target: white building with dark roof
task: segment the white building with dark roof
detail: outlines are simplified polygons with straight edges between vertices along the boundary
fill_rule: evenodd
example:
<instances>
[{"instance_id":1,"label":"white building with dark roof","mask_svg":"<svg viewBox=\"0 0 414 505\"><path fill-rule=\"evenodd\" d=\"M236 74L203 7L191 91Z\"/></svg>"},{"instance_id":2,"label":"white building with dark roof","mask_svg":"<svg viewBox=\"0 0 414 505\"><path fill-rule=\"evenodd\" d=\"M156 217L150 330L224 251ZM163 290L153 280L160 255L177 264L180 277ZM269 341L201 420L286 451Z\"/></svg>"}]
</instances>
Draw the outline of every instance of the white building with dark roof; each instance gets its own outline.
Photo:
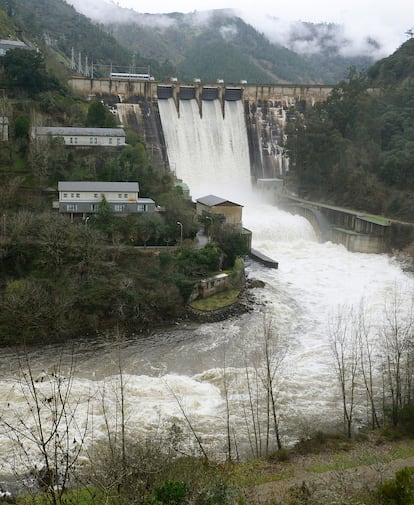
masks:
<instances>
[{"instance_id":1,"label":"white building with dark roof","mask_svg":"<svg viewBox=\"0 0 414 505\"><path fill-rule=\"evenodd\" d=\"M98 212L100 204L103 200L107 201L113 213L122 215L129 214L136 214L155 211L155 202L149 198L139 198L139 186L138 182L112 182L90 181L60 181L58 184L59 200L58 204L60 214L82 215L84 217Z\"/></svg>"},{"instance_id":2,"label":"white building with dark roof","mask_svg":"<svg viewBox=\"0 0 414 505\"><path fill-rule=\"evenodd\" d=\"M84 146L93 147L98 146L113 147L125 145L126 134L123 128L89 128L67 127L31 127L31 136L32 140L46 140L51 137L54 138L63 138L65 145L72 146Z\"/></svg>"}]
</instances>

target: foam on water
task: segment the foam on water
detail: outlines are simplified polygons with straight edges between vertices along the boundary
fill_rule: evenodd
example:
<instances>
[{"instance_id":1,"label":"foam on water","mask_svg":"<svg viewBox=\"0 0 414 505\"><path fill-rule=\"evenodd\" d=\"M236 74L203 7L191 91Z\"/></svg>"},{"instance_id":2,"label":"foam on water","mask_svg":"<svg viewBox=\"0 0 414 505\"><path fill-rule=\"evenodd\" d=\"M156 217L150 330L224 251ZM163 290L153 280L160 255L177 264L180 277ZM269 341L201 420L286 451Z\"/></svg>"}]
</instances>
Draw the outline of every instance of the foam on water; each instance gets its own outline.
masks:
<instances>
[{"instance_id":1,"label":"foam on water","mask_svg":"<svg viewBox=\"0 0 414 505\"><path fill-rule=\"evenodd\" d=\"M226 103L224 120L219 102L203 102L203 118L195 101L180 101L180 115L171 99L158 101L171 167L189 185L193 198L213 193L243 204L243 224L253 232L253 246L279 262L279 270L269 269L252 261L247 262L247 276L265 281L265 287L253 289L257 302L250 313L223 322L200 325L184 323L173 328L158 331L148 337L131 337L119 345L111 339L84 340L76 351L77 367L71 395L73 403L80 401L77 413L79 427L88 424L88 442L106 434L105 412L110 412L114 430L119 406L119 359L124 373L128 431L138 437L159 432L160 427L169 428L174 422L186 427L177 399L191 419L194 429L202 435L207 448L215 454L222 452L225 445L226 404L224 394L224 375L228 390L231 422L242 446L247 440L246 423L243 402L248 400L246 377L254 375L263 349L263 320L268 319L288 351L278 373L277 395L281 418L281 430L288 441L297 437L304 425L319 427L327 420L340 420L342 416L329 341L329 319L343 306L358 307L364 300L364 310L373 326L381 324L385 300L397 288L407 293L414 292L413 278L402 271L398 263L386 255L357 254L331 243L318 244L311 226L303 217L291 215L263 202L250 191L250 170L242 103ZM28 416L28 406L22 391L16 387L19 364L11 350L1 349L0 354L0 409L13 420ZM61 352L70 359L72 348L43 347L31 350L32 364L37 374L52 369ZM0 435L4 470L12 450L10 439L4 430ZM29 449L35 461L36 446ZM106 404L102 404L103 392Z\"/></svg>"}]
</instances>

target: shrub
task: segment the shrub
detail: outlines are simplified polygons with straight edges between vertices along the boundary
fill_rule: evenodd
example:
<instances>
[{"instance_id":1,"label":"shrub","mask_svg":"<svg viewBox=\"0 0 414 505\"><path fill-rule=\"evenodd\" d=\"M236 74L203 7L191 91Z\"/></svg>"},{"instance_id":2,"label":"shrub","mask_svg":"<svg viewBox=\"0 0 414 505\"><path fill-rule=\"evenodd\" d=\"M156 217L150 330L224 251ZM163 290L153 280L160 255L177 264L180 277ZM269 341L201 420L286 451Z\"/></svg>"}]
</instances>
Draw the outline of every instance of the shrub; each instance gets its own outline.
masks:
<instances>
[{"instance_id":1,"label":"shrub","mask_svg":"<svg viewBox=\"0 0 414 505\"><path fill-rule=\"evenodd\" d=\"M413 469L407 468L407 467L397 472L394 480L386 482L379 487L377 494L381 504L386 505L410 505L414 504L414 496L413 491L414 487L413 476Z\"/></svg>"},{"instance_id":2,"label":"shrub","mask_svg":"<svg viewBox=\"0 0 414 505\"><path fill-rule=\"evenodd\" d=\"M155 499L156 499L155 503L159 503L163 505L180 505L184 503L188 490L186 484L182 482L173 480L168 480L155 489L154 494Z\"/></svg>"}]
</instances>

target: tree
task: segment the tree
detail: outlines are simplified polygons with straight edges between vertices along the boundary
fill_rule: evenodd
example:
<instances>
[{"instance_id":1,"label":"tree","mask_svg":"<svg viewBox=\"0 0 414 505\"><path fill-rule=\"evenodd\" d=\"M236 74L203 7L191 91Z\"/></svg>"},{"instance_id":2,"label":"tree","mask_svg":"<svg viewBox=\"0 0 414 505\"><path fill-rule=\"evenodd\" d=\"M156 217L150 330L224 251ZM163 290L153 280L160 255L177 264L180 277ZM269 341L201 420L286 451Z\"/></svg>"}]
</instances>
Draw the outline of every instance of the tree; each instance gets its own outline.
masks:
<instances>
[{"instance_id":1,"label":"tree","mask_svg":"<svg viewBox=\"0 0 414 505\"><path fill-rule=\"evenodd\" d=\"M383 378L385 401L389 403L390 414L392 423L395 427L399 424L401 411L405 406L410 405L413 401L414 349L412 338L414 327L414 298L395 290L391 298L385 306L383 326L381 330L383 355Z\"/></svg>"},{"instance_id":2,"label":"tree","mask_svg":"<svg viewBox=\"0 0 414 505\"><path fill-rule=\"evenodd\" d=\"M27 350L25 349L18 356L20 377L13 385L10 395L19 395L23 408L14 411L5 397L3 401L0 417L0 425L6 433L11 443L11 451L9 461L15 474L24 473L34 475L46 501L52 505L60 505L65 503L65 494L75 475L76 466L84 446L88 425L89 398L74 397L73 384L76 369L73 351L69 361L60 354L54 367L47 373L36 373ZM83 422L78 419L78 411L81 407L83 411ZM27 493L38 493L37 488L27 487Z\"/></svg>"},{"instance_id":3,"label":"tree","mask_svg":"<svg viewBox=\"0 0 414 505\"><path fill-rule=\"evenodd\" d=\"M14 122L14 134L16 139L28 139L30 127L30 118L26 115L17 116Z\"/></svg>"},{"instance_id":4,"label":"tree","mask_svg":"<svg viewBox=\"0 0 414 505\"><path fill-rule=\"evenodd\" d=\"M412 468L406 467L395 473L395 479L381 484L376 494L382 505L414 505L414 492L413 473Z\"/></svg>"},{"instance_id":5,"label":"tree","mask_svg":"<svg viewBox=\"0 0 414 505\"><path fill-rule=\"evenodd\" d=\"M226 226L224 226L215 236L215 240L220 248L224 253L225 257L223 267L226 268L232 268L237 257L245 256L248 252L248 247L246 238L238 231Z\"/></svg>"},{"instance_id":6,"label":"tree","mask_svg":"<svg viewBox=\"0 0 414 505\"><path fill-rule=\"evenodd\" d=\"M112 128L118 125L114 116L109 110L102 102L94 100L89 104L88 111L86 121L86 126L92 127L107 128Z\"/></svg>"},{"instance_id":7,"label":"tree","mask_svg":"<svg viewBox=\"0 0 414 505\"><path fill-rule=\"evenodd\" d=\"M71 246L71 240L70 240L72 229L67 226L67 220L65 217L46 214L43 216L39 239L41 249L44 255L42 259L46 262L54 272L57 272L62 266L65 261L68 261L69 253Z\"/></svg>"},{"instance_id":8,"label":"tree","mask_svg":"<svg viewBox=\"0 0 414 505\"><path fill-rule=\"evenodd\" d=\"M356 332L352 324L353 316L352 310L344 308L330 321L330 330L331 349L334 359L338 383L340 387L343 410L344 426L347 435L350 439L352 435L353 416L355 405L355 394L357 385L357 381L359 362L358 341Z\"/></svg>"},{"instance_id":9,"label":"tree","mask_svg":"<svg viewBox=\"0 0 414 505\"><path fill-rule=\"evenodd\" d=\"M98 228L100 230L108 235L111 235L113 230L113 217L111 207L109 203L106 199L104 195L103 195L101 200L98 205L98 211L95 218L94 222Z\"/></svg>"},{"instance_id":10,"label":"tree","mask_svg":"<svg viewBox=\"0 0 414 505\"><path fill-rule=\"evenodd\" d=\"M152 240L152 243L156 243L160 235L162 228L162 224L161 217L157 214L147 214L143 213L145 214L140 215L137 221L136 226L136 234L138 242L142 242L146 248L148 241Z\"/></svg>"},{"instance_id":11,"label":"tree","mask_svg":"<svg viewBox=\"0 0 414 505\"><path fill-rule=\"evenodd\" d=\"M263 344L264 362L263 371L261 375L261 379L266 392L267 417L266 436L266 453L269 449L269 438L271 426L270 417L273 424L273 430L276 440L277 448L280 450L282 446L279 423L279 416L277 400L277 390L280 368L288 349L282 345L280 337L273 328L272 320L264 318L263 323Z\"/></svg>"},{"instance_id":12,"label":"tree","mask_svg":"<svg viewBox=\"0 0 414 505\"><path fill-rule=\"evenodd\" d=\"M15 88L23 90L33 95L47 88L47 83L48 79L45 65L43 57L41 53L35 51L18 48L17 49L9 50L4 57L4 68L6 77L8 84L11 88Z\"/></svg>"},{"instance_id":13,"label":"tree","mask_svg":"<svg viewBox=\"0 0 414 505\"><path fill-rule=\"evenodd\" d=\"M377 398L375 384L375 348L373 339L371 333L371 329L366 321L366 311L364 306L362 303L361 305L356 323L357 323L357 337L358 339L360 368L367 397L367 416L372 429L380 428L380 422L377 410Z\"/></svg>"},{"instance_id":14,"label":"tree","mask_svg":"<svg viewBox=\"0 0 414 505\"><path fill-rule=\"evenodd\" d=\"M253 367L246 356L245 367L245 377L248 397L247 404L243 403L242 407L244 412L246 428L248 433L249 443L254 457L268 456L273 446L279 450L282 449L282 442L280 426L280 416L278 396L282 375L282 366L288 350L286 343L274 328L272 319L264 315L261 333L257 338L258 347L254 357Z\"/></svg>"}]
</instances>

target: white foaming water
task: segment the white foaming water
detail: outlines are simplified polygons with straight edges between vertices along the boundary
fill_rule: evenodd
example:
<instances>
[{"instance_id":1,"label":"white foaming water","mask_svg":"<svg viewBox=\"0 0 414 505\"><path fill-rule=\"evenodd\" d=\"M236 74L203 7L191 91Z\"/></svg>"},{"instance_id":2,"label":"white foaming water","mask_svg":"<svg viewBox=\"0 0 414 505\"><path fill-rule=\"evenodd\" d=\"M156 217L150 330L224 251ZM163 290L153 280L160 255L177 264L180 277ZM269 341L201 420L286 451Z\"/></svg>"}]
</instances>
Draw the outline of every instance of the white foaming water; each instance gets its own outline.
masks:
<instances>
[{"instance_id":1,"label":"white foaming water","mask_svg":"<svg viewBox=\"0 0 414 505\"><path fill-rule=\"evenodd\" d=\"M243 106L241 101L225 102L224 118L220 100L202 101L202 118L196 100L181 100L178 115L174 100L171 98L167 100L159 100L158 105L171 169L175 172L177 177L183 180L190 188L193 199L212 194L231 199L250 189L250 169L246 127L244 119Z\"/></svg>"},{"instance_id":2,"label":"white foaming water","mask_svg":"<svg viewBox=\"0 0 414 505\"><path fill-rule=\"evenodd\" d=\"M124 369L127 429L136 437L158 432L174 423L186 427L178 401L189 417L193 427L201 436L211 454L216 455L225 450L226 410L223 382L224 369L227 378L231 422L240 447L247 446L246 417L243 408L247 400L246 369L253 375L258 353L262 352L263 317L271 318L273 328L282 338L288 351L278 378L277 396L284 439L288 441L301 435L304 425L320 428L328 421L340 421L342 415L329 344L328 321L338 308L345 305L357 307L364 299L366 312L373 324L381 324L384 300L397 287L413 293L414 285L412 277L404 273L396 262L388 256L350 253L341 246L317 242L311 226L304 218L286 213L273 206L257 202L253 194L246 197L245 190L249 185L247 141L241 104L226 104L226 118L233 118L234 124L223 120L218 102L203 103L203 120L194 101L180 103L181 115L178 119L173 101L160 101L160 110L170 158L178 175L188 184L194 198L211 193L243 203L243 224L253 231L253 246L279 262L279 270L269 269L251 261L247 263L247 276L263 280L266 287L253 289L258 302L250 313L222 322L202 325L182 324L147 337L130 338L117 345L112 338L83 341L76 353L77 368L71 396L74 404L80 399L77 415L79 426L88 424L88 443L105 434L105 410L114 426L119 399L118 359ZM0 353L0 410L9 420L28 419L29 411L23 393L15 384L19 366L11 350L2 349ZM52 347L31 350L32 367L37 375L51 369L62 351L70 360L71 348ZM0 431L3 472L11 471L11 442L5 431ZM32 446L29 452L35 462L36 447ZM105 409L101 404L105 396Z\"/></svg>"}]
</instances>

